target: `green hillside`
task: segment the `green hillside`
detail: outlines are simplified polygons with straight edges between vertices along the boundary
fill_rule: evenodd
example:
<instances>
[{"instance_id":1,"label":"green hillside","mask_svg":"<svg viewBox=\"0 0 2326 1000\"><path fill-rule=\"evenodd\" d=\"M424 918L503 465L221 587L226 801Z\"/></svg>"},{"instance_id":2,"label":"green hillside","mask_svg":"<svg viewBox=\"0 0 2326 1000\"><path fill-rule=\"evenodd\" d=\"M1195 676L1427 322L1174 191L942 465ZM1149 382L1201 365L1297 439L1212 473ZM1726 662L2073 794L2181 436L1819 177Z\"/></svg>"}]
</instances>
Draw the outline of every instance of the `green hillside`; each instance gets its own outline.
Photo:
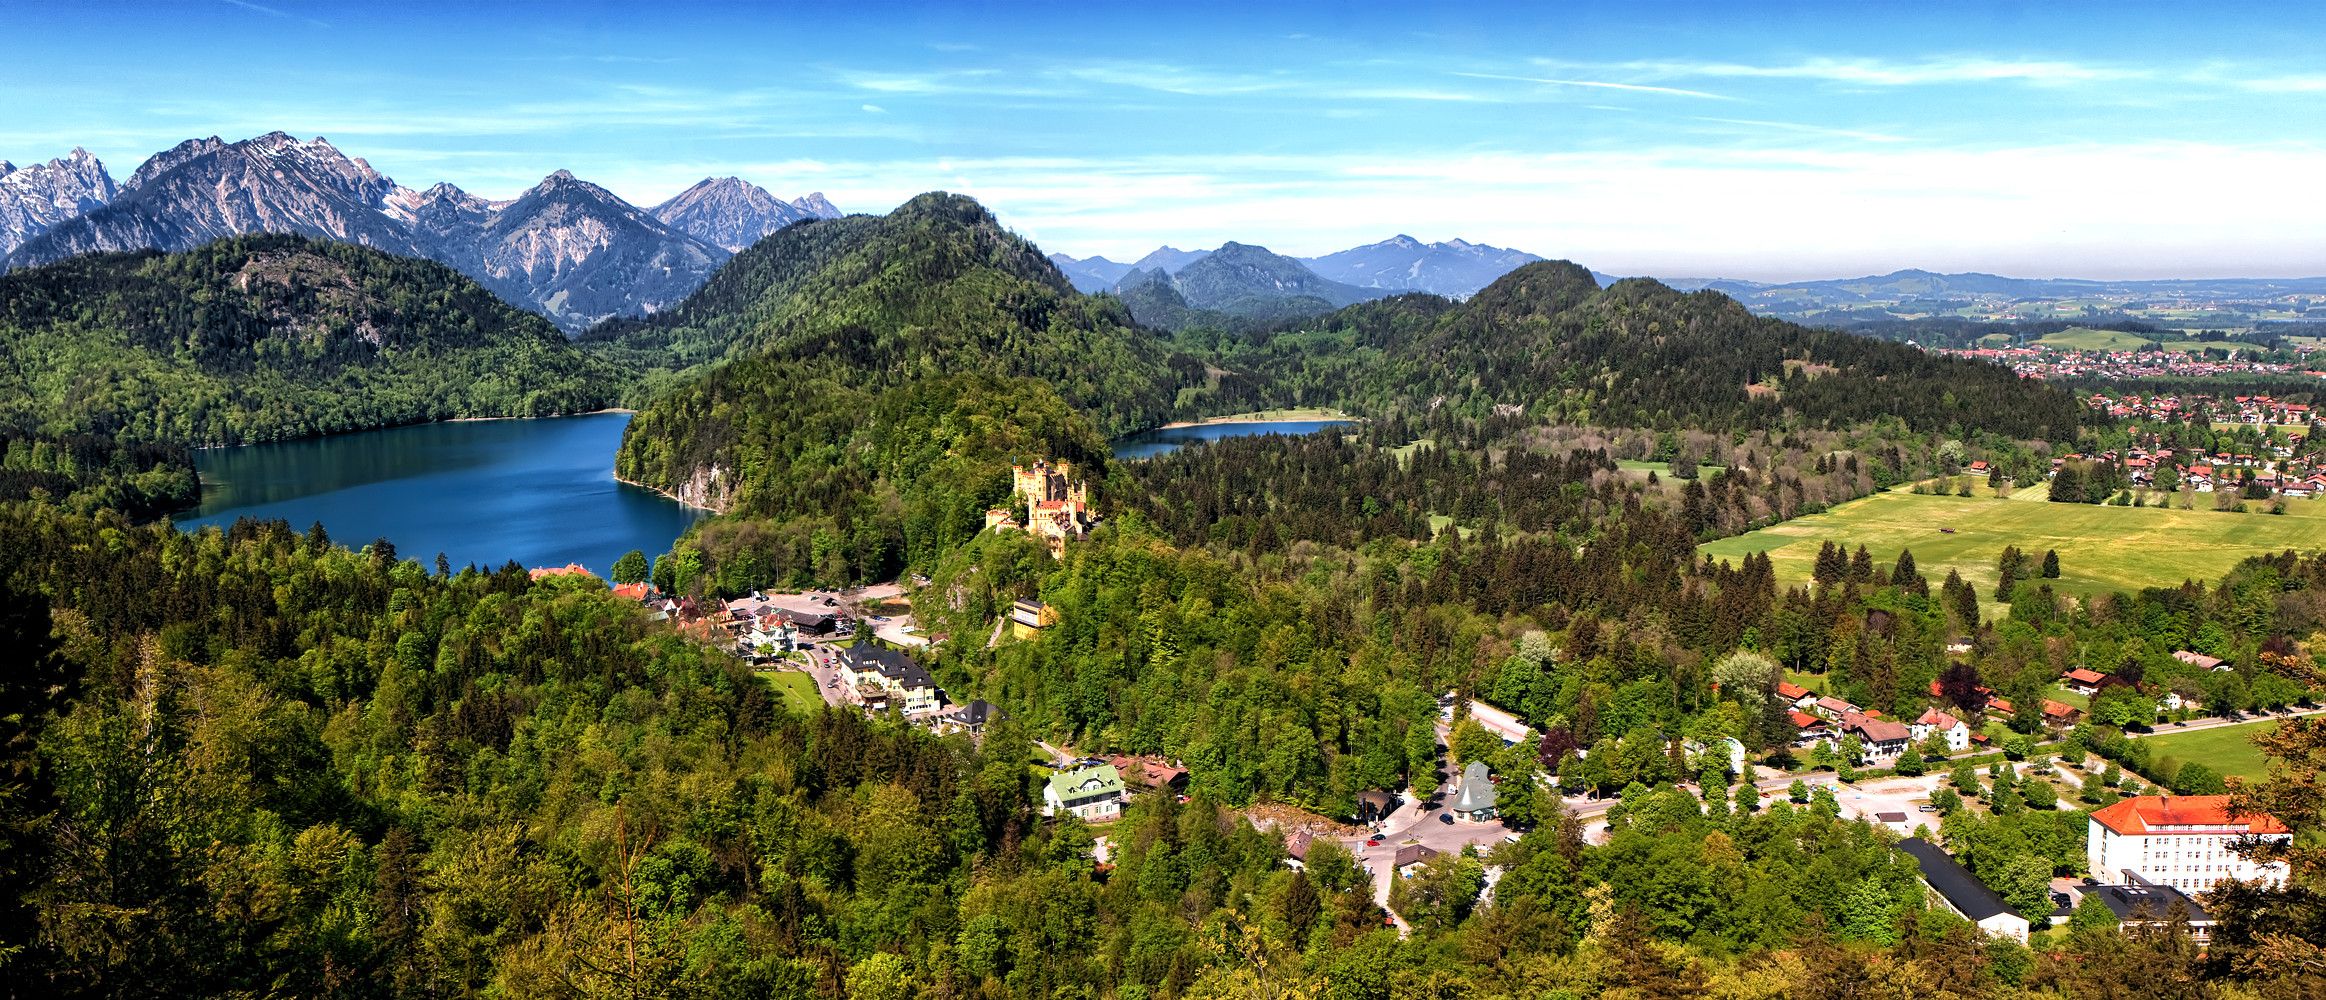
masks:
<instances>
[{"instance_id":1,"label":"green hillside","mask_svg":"<svg viewBox=\"0 0 2326 1000\"><path fill-rule=\"evenodd\" d=\"M1429 295L1407 295L1358 304L1313 320L1281 323L1272 334L1229 344L1214 363L1245 376L1222 387L1238 410L1328 404L1377 415L1439 410L1477 419L1496 414L1621 426L1723 428L1779 426L1796 417L1835 428L1895 416L1916 430L1981 429L2021 438L2068 439L2084 417L2070 393L2027 381L1994 365L1927 354L1913 347L1756 316L1718 292L1681 293L1649 279L1628 279L1602 290L1580 265L1542 261L1515 270L1461 304Z\"/></svg>"},{"instance_id":2,"label":"green hillside","mask_svg":"<svg viewBox=\"0 0 2326 1000\"><path fill-rule=\"evenodd\" d=\"M280 234L230 238L185 253L94 254L0 277L0 424L44 435L95 434L127 443L239 444L459 417L545 415L600 409L617 401L630 376L573 348L545 319L510 306L471 280L439 264L349 245Z\"/></svg>"},{"instance_id":3,"label":"green hillside","mask_svg":"<svg viewBox=\"0 0 2326 1000\"><path fill-rule=\"evenodd\" d=\"M760 366L728 374L721 387L740 386L752 379L819 380L872 392L933 374L966 372L1043 379L1112 435L1170 420L1183 370L1200 377L1201 365L1187 358L1175 369L1166 343L1140 329L1118 299L1078 294L1034 245L1004 229L977 201L940 192L921 195L886 215L812 221L788 227L733 258L707 285L673 309L648 319L608 323L584 335L588 351L650 373L656 390L685 383L716 362L749 358ZM641 425L649 432L669 409L648 401Z\"/></svg>"}]
</instances>

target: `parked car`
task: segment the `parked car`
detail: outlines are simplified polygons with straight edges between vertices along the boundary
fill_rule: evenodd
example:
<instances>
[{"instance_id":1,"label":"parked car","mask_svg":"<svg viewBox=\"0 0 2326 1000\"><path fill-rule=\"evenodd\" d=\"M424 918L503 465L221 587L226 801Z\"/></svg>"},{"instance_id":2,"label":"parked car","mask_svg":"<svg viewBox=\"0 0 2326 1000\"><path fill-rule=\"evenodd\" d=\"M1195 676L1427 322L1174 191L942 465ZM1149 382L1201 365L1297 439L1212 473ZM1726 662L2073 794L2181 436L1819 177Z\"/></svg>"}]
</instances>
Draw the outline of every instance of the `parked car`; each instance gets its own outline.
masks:
<instances>
[{"instance_id":1,"label":"parked car","mask_svg":"<svg viewBox=\"0 0 2326 1000\"><path fill-rule=\"evenodd\" d=\"M1439 816L1439 820L1442 824L1451 825L1456 821L1450 814L1442 813Z\"/></svg>"},{"instance_id":2,"label":"parked car","mask_svg":"<svg viewBox=\"0 0 2326 1000\"><path fill-rule=\"evenodd\" d=\"M1376 833L1367 839L1365 843L1368 847L1373 846L1377 846L1383 842L1384 838L1382 834Z\"/></svg>"}]
</instances>

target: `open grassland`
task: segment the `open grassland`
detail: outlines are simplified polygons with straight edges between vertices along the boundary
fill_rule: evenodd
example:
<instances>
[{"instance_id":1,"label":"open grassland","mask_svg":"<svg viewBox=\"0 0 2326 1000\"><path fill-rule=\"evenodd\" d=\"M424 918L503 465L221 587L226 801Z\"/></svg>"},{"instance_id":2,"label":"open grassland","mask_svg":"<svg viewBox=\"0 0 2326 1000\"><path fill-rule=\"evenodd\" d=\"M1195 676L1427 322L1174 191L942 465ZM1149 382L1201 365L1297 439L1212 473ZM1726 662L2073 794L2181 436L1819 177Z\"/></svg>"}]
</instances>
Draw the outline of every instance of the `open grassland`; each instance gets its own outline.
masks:
<instances>
[{"instance_id":1,"label":"open grassland","mask_svg":"<svg viewBox=\"0 0 2326 1000\"><path fill-rule=\"evenodd\" d=\"M792 712L811 715L824 704L811 675L793 671L771 671L760 673L780 695L786 708Z\"/></svg>"},{"instance_id":2,"label":"open grassland","mask_svg":"<svg viewBox=\"0 0 2326 1000\"><path fill-rule=\"evenodd\" d=\"M2224 776L2264 777L2268 770L2268 760L2251 741L2254 736L2270 731L2282 723L2274 719L2239 725L2147 737L2142 741L2149 744L2151 760L2160 761L2169 755L2184 763L2195 762L2203 764Z\"/></svg>"},{"instance_id":3,"label":"open grassland","mask_svg":"<svg viewBox=\"0 0 2326 1000\"><path fill-rule=\"evenodd\" d=\"M2153 338L2140 334L2075 327L2045 336L2036 342L2043 345L2076 350L2093 350L2114 351L2135 349L2146 343L2150 342Z\"/></svg>"},{"instance_id":4,"label":"open grassland","mask_svg":"<svg viewBox=\"0 0 2326 1000\"><path fill-rule=\"evenodd\" d=\"M2063 576L2051 583L2059 591L2083 595L2177 585L2187 579L2213 580L2247 556L2293 549L2310 552L2326 544L2326 500L2289 501L2286 515L2028 502L2042 494L2032 489L2000 501L1982 486L1973 499L1884 492L1827 511L1700 546L1700 552L1736 563L1751 552L1767 551L1781 585L1808 584L1821 543L1829 540L1852 550L1864 544L1885 573L1903 548L1913 551L1919 571L1936 586L1951 568L1977 587L1983 608L1992 616L1997 557L2007 544L2039 557L2047 548L2059 552Z\"/></svg>"}]
</instances>

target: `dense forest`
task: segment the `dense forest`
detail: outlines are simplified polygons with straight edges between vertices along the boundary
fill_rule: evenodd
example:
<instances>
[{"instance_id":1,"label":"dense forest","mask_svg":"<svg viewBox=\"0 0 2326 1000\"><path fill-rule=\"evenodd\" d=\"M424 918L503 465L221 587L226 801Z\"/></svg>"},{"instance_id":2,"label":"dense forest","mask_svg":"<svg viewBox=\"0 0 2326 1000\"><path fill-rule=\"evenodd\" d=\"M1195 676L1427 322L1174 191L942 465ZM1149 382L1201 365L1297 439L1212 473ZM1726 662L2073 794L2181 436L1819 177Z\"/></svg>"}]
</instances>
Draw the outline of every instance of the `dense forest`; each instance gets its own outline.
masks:
<instances>
[{"instance_id":1,"label":"dense forest","mask_svg":"<svg viewBox=\"0 0 2326 1000\"><path fill-rule=\"evenodd\" d=\"M121 444L109 438L91 435L56 437L36 434L0 432L0 501L51 503L86 515L101 509L117 510L139 520L192 506L199 502L199 481L189 452L184 446L163 444Z\"/></svg>"},{"instance_id":2,"label":"dense forest","mask_svg":"<svg viewBox=\"0 0 2326 1000\"><path fill-rule=\"evenodd\" d=\"M516 309L447 267L361 247L286 235L232 237L188 252L93 254L0 276L0 423L47 435L101 435L124 443L241 444L458 417L548 415L598 409L616 402L629 376L576 350L542 317Z\"/></svg>"},{"instance_id":3,"label":"dense forest","mask_svg":"<svg viewBox=\"0 0 2326 1000\"><path fill-rule=\"evenodd\" d=\"M840 710L793 714L740 664L665 629L591 579L423 567L380 541L355 552L277 521L190 533L20 504L0 507L0 620L11 668L0 680L0 751L12 784L0 807L0 932L14 996L432 996L1318 998L1361 1000L1518 995L1791 997L2250 996L2310 996L2322 981L2305 963L2326 912L2310 889L2243 889L2211 900L2216 943L2200 953L2182 926L2130 932L2083 921L2034 952L1925 907L1912 865L1879 829L1837 818L1835 800L1685 793L1652 733L1752 723L1750 685L1675 684L1690 651L1719 648L1727 613L1684 610L1694 593L1752 618L1769 593L1753 571L1703 570L1643 512L1551 575L1544 611L1483 612L1464 582L1390 586L1380 572L1473 580L1515 554L1488 542L1376 540L1371 553L1247 557L1114 530L1052 569L1039 549L991 534L963 550L991 574L1023 564L1069 614L1054 636L1002 646L992 667L950 659L1025 713L974 741ZM1551 804L1514 844L1436 858L1390 892L1411 936L1383 926L1369 874L1337 845L1312 846L1303 870L1288 869L1283 834L1246 823L1233 807L1257 799L1330 800L1336 786L1398 781L1404 728L1430 715L1437 686L1483 676L1481 667L1582 696L1572 718L1626 774L1606 844L1587 844ZM1176 748L1198 769L1191 801L1151 795L1104 831L1036 815L1032 740L1082 731L1086 743ZM1949 814L1942 837L1997 884L2080 864L2079 817L1970 778L1993 809ZM2231 645L2255 643L2246 609L2326 581L2326 559L2288 557L2174 606ZM1853 564L1845 578L1784 601L1811 631L1883 604L1918 618L1921 588L1876 580ZM2139 628L2140 609L2020 616L1989 633L1989 664L2053 647L2051 633ZM1881 657L1911 644L1861 633L1851 644ZM1493 758L1523 770L1534 746Z\"/></svg>"}]
</instances>

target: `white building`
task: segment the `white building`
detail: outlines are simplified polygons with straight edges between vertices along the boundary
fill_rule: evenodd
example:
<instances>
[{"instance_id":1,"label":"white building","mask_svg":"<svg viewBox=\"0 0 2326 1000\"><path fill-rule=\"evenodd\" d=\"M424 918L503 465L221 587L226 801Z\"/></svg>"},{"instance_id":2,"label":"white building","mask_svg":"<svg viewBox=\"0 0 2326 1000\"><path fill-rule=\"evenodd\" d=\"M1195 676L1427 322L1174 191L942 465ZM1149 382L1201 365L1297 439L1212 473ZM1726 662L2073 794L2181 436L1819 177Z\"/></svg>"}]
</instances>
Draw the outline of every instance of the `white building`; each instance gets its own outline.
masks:
<instances>
[{"instance_id":1,"label":"white building","mask_svg":"<svg viewBox=\"0 0 2326 1000\"><path fill-rule=\"evenodd\" d=\"M1044 787L1043 815L1057 815L1062 812L1074 814L1087 822L1107 822L1119 817L1125 788L1118 770L1110 764L1056 773Z\"/></svg>"},{"instance_id":2,"label":"white building","mask_svg":"<svg viewBox=\"0 0 2326 1000\"><path fill-rule=\"evenodd\" d=\"M2093 813L2088 820L2087 858L2091 875L2108 884L2127 883L2126 871L2152 883L2186 891L2206 890L2222 878L2283 880L2286 871L2282 865L2257 866L2227 851L2230 844L2248 834L2279 840L2290 837L2286 828L2272 817L2231 818L2227 812L2229 796L2142 796L2125 799Z\"/></svg>"},{"instance_id":3,"label":"white building","mask_svg":"<svg viewBox=\"0 0 2326 1000\"><path fill-rule=\"evenodd\" d=\"M1947 713L1931 708L1910 725L1913 740L1920 741L1933 732L1941 733L1950 752L1960 752L1968 749L1970 742L1970 730L1966 723Z\"/></svg>"},{"instance_id":4,"label":"white building","mask_svg":"<svg viewBox=\"0 0 2326 1000\"><path fill-rule=\"evenodd\" d=\"M1915 859L1931 899L1992 935L2012 938L2024 943L2028 938L2030 920L2009 907L1996 892L1973 876L1940 847L1919 838L1908 838L1897 843L1898 848Z\"/></svg>"}]
</instances>

